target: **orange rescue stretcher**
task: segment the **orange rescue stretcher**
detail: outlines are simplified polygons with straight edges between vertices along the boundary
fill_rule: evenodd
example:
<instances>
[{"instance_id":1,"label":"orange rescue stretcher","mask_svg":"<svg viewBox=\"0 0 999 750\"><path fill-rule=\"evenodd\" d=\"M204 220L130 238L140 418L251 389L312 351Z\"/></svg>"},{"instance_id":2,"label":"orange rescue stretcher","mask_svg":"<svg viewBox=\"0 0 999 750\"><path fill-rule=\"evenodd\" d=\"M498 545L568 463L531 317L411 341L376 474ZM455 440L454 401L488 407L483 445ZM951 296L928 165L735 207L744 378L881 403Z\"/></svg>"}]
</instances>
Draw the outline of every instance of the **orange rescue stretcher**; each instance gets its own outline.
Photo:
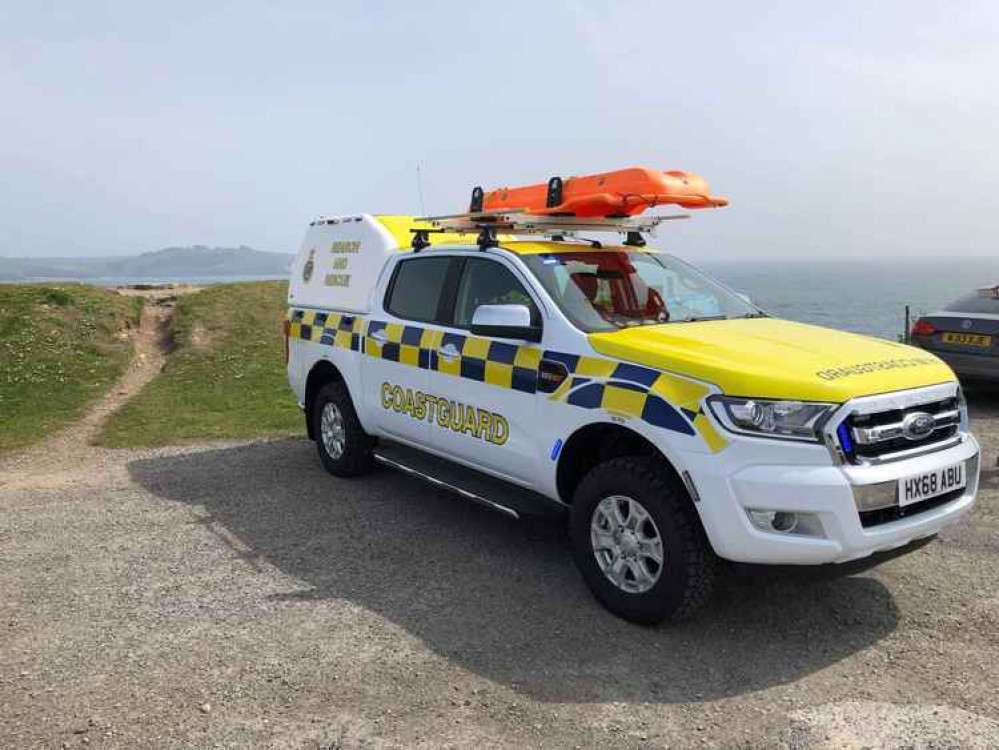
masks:
<instances>
[{"instance_id":1,"label":"orange rescue stretcher","mask_svg":"<svg viewBox=\"0 0 999 750\"><path fill-rule=\"evenodd\" d=\"M727 199L711 195L707 182L700 176L685 171L664 171L637 167L592 175L566 178L553 177L546 183L519 187L495 189L487 193L478 187L473 190L470 212L519 211L540 215L588 217L621 217L638 215L650 208L660 205L676 205L690 209L722 207L728 205Z\"/></svg>"}]
</instances>

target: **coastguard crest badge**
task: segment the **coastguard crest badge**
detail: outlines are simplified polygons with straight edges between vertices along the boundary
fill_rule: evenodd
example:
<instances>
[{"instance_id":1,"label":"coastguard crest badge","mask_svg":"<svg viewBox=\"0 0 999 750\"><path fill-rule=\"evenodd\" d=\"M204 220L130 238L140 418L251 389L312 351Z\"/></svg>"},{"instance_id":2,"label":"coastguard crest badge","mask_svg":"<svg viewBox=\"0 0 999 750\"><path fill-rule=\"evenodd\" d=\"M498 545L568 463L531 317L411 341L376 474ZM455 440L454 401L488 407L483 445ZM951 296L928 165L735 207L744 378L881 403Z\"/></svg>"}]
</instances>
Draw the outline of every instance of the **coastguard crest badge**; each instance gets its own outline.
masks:
<instances>
[{"instance_id":1,"label":"coastguard crest badge","mask_svg":"<svg viewBox=\"0 0 999 750\"><path fill-rule=\"evenodd\" d=\"M306 262L304 265L302 275L303 282L308 283L311 279L313 275L315 267L315 256L316 250L312 249Z\"/></svg>"}]
</instances>

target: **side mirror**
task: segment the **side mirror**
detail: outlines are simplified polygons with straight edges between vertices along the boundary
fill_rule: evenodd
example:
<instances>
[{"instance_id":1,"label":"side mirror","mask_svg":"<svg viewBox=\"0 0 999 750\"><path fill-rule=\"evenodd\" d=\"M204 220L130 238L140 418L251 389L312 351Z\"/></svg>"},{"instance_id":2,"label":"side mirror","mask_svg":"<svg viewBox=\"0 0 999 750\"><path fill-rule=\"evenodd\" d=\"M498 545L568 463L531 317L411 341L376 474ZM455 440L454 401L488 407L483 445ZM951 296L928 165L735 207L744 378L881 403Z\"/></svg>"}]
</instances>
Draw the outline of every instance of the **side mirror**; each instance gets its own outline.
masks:
<instances>
[{"instance_id":1,"label":"side mirror","mask_svg":"<svg viewBox=\"0 0 999 750\"><path fill-rule=\"evenodd\" d=\"M491 304L478 306L474 312L471 324L471 331L473 335L524 340L534 342L541 342L542 327L531 325L531 314L528 306L517 304Z\"/></svg>"}]
</instances>

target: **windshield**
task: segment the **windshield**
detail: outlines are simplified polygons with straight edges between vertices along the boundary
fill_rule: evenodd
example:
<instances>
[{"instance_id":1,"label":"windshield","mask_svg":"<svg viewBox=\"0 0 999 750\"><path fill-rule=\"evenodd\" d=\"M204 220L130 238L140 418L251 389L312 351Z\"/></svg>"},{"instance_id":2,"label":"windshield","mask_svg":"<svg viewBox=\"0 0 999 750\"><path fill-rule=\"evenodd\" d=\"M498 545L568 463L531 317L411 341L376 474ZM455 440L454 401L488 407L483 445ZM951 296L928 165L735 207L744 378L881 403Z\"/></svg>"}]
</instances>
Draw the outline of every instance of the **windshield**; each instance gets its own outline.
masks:
<instances>
[{"instance_id":1,"label":"windshield","mask_svg":"<svg viewBox=\"0 0 999 750\"><path fill-rule=\"evenodd\" d=\"M590 250L521 256L524 262L571 321L586 332L604 331L635 326L763 316L760 310L694 268L671 256L652 252L617 248L597 251Z\"/></svg>"}]
</instances>

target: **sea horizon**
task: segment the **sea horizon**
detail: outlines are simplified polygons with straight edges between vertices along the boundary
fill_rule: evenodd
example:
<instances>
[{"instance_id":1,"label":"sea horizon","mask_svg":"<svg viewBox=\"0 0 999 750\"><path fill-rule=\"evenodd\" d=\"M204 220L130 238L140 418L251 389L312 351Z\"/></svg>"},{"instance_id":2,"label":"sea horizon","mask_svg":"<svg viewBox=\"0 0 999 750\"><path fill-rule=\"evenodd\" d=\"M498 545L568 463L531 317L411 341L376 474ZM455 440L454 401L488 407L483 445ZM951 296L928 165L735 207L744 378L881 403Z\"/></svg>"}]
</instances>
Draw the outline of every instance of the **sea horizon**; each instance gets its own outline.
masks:
<instances>
[{"instance_id":1,"label":"sea horizon","mask_svg":"<svg viewBox=\"0 0 999 750\"><path fill-rule=\"evenodd\" d=\"M920 315L939 309L965 292L999 283L999 258L915 258L905 261L870 258L837 260L829 259L704 260L699 265L708 273L734 290L749 296L755 304L773 316L895 340L905 331L905 307L909 306L912 322ZM0 282L18 284L37 283L46 284L81 283L109 287L143 284L183 284L204 285L288 279L286 275L186 275L164 276L18 279Z\"/></svg>"}]
</instances>

